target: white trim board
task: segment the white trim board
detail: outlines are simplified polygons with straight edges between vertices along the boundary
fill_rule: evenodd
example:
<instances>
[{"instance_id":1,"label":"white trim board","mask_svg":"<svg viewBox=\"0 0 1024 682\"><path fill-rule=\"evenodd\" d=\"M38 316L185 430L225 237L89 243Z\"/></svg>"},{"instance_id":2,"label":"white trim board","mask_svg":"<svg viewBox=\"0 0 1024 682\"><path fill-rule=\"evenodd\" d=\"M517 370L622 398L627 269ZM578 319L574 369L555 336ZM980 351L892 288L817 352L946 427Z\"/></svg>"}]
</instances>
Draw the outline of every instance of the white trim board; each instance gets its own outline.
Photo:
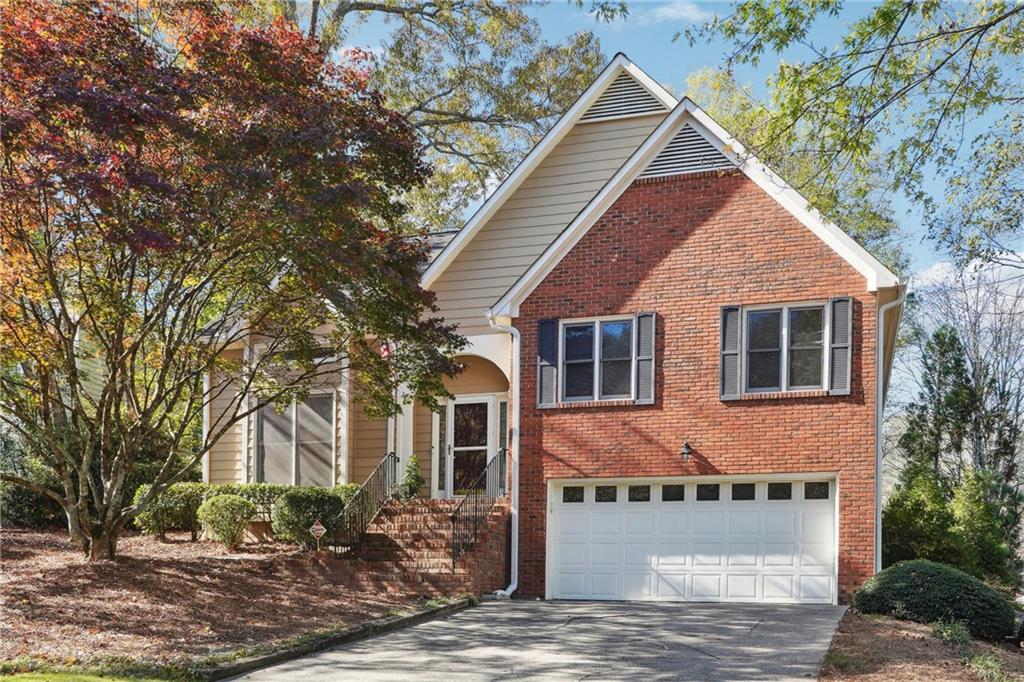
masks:
<instances>
[{"instance_id":1,"label":"white trim board","mask_svg":"<svg viewBox=\"0 0 1024 682\"><path fill-rule=\"evenodd\" d=\"M828 222L794 189L755 157L691 100L684 97L677 106L630 157L566 228L487 313L492 316L518 316L520 305L643 171L683 125L689 124L749 178L865 277L868 292L896 286L900 280L885 266L833 223Z\"/></svg>"},{"instance_id":2,"label":"white trim board","mask_svg":"<svg viewBox=\"0 0 1024 682\"><path fill-rule=\"evenodd\" d=\"M477 233L566 135L612 82L623 72L628 73L669 109L676 107L678 103L673 96L632 62L622 53L618 53L585 91L484 203L434 260L421 276L421 285L428 289L439 277ZM643 115L651 115L657 112L649 112Z\"/></svg>"}]
</instances>

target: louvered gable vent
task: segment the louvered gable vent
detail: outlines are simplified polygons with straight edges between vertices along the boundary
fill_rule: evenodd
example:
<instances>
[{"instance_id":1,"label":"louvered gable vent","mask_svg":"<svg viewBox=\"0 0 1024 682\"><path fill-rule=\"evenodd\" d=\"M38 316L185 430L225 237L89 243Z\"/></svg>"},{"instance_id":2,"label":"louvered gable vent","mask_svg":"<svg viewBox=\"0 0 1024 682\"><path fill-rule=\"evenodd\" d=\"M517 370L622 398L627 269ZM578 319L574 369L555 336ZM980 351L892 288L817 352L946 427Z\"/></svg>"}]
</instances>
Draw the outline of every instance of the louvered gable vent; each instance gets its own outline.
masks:
<instances>
[{"instance_id":1,"label":"louvered gable vent","mask_svg":"<svg viewBox=\"0 0 1024 682\"><path fill-rule=\"evenodd\" d=\"M683 125L666 147L654 158L639 177L645 178L732 168L734 164L691 126Z\"/></svg>"},{"instance_id":2,"label":"louvered gable vent","mask_svg":"<svg viewBox=\"0 0 1024 682\"><path fill-rule=\"evenodd\" d=\"M582 116L580 121L590 121L666 111L667 107L643 86L627 73L623 73L616 77L613 81L590 108Z\"/></svg>"}]
</instances>

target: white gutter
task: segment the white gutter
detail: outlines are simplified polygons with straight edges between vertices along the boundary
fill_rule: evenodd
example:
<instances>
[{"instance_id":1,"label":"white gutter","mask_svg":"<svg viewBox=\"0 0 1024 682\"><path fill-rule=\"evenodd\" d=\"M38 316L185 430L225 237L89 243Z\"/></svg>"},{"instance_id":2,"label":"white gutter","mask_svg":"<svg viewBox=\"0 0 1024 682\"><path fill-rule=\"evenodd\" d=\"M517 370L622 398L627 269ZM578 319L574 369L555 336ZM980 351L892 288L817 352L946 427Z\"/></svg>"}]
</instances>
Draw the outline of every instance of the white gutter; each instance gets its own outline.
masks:
<instances>
[{"instance_id":1,"label":"white gutter","mask_svg":"<svg viewBox=\"0 0 1024 682\"><path fill-rule=\"evenodd\" d=\"M512 370L511 368L509 424L512 460L511 473L511 537L510 546L511 582L505 589L496 591L495 596L499 598L509 598L518 589L518 555L519 533L518 513L519 499L519 425L520 403L520 331L512 326L503 325L497 322L492 314L488 311L488 320L491 327L498 331L509 333L512 338Z\"/></svg>"},{"instance_id":2,"label":"white gutter","mask_svg":"<svg viewBox=\"0 0 1024 682\"><path fill-rule=\"evenodd\" d=\"M899 284L899 293L896 299L877 308L876 376L876 433L875 490L875 537L874 572L878 573L882 566L881 550L882 546L882 446L883 441L882 433L885 399L884 352L885 314L893 306L901 305L905 302L906 284ZM898 328L902 313L902 308L895 323Z\"/></svg>"}]
</instances>

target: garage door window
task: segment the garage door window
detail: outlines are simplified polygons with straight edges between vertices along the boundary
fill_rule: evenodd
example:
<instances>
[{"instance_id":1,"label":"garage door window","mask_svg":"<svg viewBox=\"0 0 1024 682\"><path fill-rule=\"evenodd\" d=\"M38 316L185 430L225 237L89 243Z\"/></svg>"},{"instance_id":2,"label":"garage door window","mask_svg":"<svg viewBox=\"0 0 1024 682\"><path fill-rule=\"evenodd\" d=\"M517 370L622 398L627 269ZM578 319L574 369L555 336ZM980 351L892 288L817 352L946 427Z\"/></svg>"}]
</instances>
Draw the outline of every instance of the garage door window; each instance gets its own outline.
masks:
<instances>
[{"instance_id":1,"label":"garage door window","mask_svg":"<svg viewBox=\"0 0 1024 682\"><path fill-rule=\"evenodd\" d=\"M685 501L685 486L681 484L662 485L662 494L661 498L663 502L670 502Z\"/></svg>"},{"instance_id":2,"label":"garage door window","mask_svg":"<svg viewBox=\"0 0 1024 682\"><path fill-rule=\"evenodd\" d=\"M628 488L628 500L631 502L649 502L651 499L651 487L648 485L630 485Z\"/></svg>"},{"instance_id":3,"label":"garage door window","mask_svg":"<svg viewBox=\"0 0 1024 682\"><path fill-rule=\"evenodd\" d=\"M755 499L755 483L740 483L731 485L731 499L734 501L747 501Z\"/></svg>"},{"instance_id":4,"label":"garage door window","mask_svg":"<svg viewBox=\"0 0 1024 682\"><path fill-rule=\"evenodd\" d=\"M698 484L696 487L696 497L697 501L719 501L719 484Z\"/></svg>"},{"instance_id":5,"label":"garage door window","mask_svg":"<svg viewBox=\"0 0 1024 682\"><path fill-rule=\"evenodd\" d=\"M616 502L617 498L617 486L596 486L595 491L595 501L600 503L611 502Z\"/></svg>"},{"instance_id":6,"label":"garage door window","mask_svg":"<svg viewBox=\"0 0 1024 682\"><path fill-rule=\"evenodd\" d=\"M788 482L783 483L768 483L768 494L767 496L769 500L788 500L792 499L792 484Z\"/></svg>"},{"instance_id":7,"label":"garage door window","mask_svg":"<svg viewBox=\"0 0 1024 682\"><path fill-rule=\"evenodd\" d=\"M565 486L562 491L562 501L565 503L582 503L584 500L584 488L581 486Z\"/></svg>"},{"instance_id":8,"label":"garage door window","mask_svg":"<svg viewBox=\"0 0 1024 682\"><path fill-rule=\"evenodd\" d=\"M830 487L828 482L807 482L804 486L804 499L809 500L825 500L829 499L829 489Z\"/></svg>"}]
</instances>

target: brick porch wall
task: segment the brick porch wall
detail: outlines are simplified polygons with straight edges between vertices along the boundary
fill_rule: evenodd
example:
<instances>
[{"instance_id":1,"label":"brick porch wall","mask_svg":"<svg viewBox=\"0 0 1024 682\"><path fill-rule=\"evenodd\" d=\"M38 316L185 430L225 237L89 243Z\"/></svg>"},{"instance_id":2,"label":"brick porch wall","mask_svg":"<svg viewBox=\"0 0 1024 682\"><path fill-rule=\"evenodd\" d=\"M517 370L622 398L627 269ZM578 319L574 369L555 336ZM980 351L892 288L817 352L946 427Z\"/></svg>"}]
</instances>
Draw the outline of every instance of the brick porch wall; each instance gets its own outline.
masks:
<instances>
[{"instance_id":1,"label":"brick porch wall","mask_svg":"<svg viewBox=\"0 0 1024 682\"><path fill-rule=\"evenodd\" d=\"M552 478L818 472L837 473L839 494L839 587L843 600L874 571L874 506L876 300L861 275L742 174L736 173L680 176L635 182L522 305L516 323L522 340L520 594L542 597L545 587L545 535L547 480ZM845 295L854 297L853 379L851 396L831 397L819 393L724 402L719 399L719 320L721 305L810 301ZM571 406L540 409L536 406L537 321L542 319L598 316L642 311L657 312L656 404L650 405ZM684 465L678 453L685 439L694 449L689 465Z\"/></svg>"}]
</instances>

